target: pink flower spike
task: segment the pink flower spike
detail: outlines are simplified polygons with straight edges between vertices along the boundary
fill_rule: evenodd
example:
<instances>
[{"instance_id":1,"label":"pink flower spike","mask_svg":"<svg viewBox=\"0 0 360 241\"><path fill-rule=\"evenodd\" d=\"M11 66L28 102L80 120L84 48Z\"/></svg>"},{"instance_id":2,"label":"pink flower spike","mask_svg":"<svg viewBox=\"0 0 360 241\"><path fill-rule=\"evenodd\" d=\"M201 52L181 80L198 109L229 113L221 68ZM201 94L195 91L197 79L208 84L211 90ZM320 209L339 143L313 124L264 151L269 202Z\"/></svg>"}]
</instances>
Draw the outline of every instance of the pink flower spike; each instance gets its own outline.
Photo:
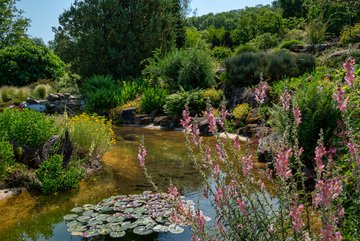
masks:
<instances>
[{"instance_id":1,"label":"pink flower spike","mask_svg":"<svg viewBox=\"0 0 360 241\"><path fill-rule=\"evenodd\" d=\"M266 96L266 92L268 88L268 86L266 82L260 82L258 86L256 87L254 91L255 93L255 99L259 104L263 104L265 100Z\"/></svg>"},{"instance_id":2,"label":"pink flower spike","mask_svg":"<svg viewBox=\"0 0 360 241\"><path fill-rule=\"evenodd\" d=\"M304 225L302 220L301 217L301 213L303 212L304 206L305 205L301 204L297 207L295 202L294 201L291 205L290 212L290 214L289 214L292 219L292 223L294 231L297 232L301 231L303 225Z\"/></svg>"},{"instance_id":3,"label":"pink flower spike","mask_svg":"<svg viewBox=\"0 0 360 241\"><path fill-rule=\"evenodd\" d=\"M298 107L294 107L293 110L294 117L296 125L299 125L301 122L301 113L299 108Z\"/></svg>"},{"instance_id":4,"label":"pink flower spike","mask_svg":"<svg viewBox=\"0 0 360 241\"><path fill-rule=\"evenodd\" d=\"M192 141L194 145L199 146L201 142L200 131L198 127L198 125L196 121L191 127L191 131Z\"/></svg>"},{"instance_id":5,"label":"pink flower spike","mask_svg":"<svg viewBox=\"0 0 360 241\"><path fill-rule=\"evenodd\" d=\"M171 185L170 187L169 185L168 191L168 195L170 199L171 200L175 200L177 196L178 198L179 194L179 193L176 186Z\"/></svg>"},{"instance_id":6,"label":"pink flower spike","mask_svg":"<svg viewBox=\"0 0 360 241\"><path fill-rule=\"evenodd\" d=\"M183 119L180 120L180 123L186 131L191 131L191 120L190 113L188 109L188 107L186 107L183 111L182 113Z\"/></svg>"},{"instance_id":7,"label":"pink flower spike","mask_svg":"<svg viewBox=\"0 0 360 241\"><path fill-rule=\"evenodd\" d=\"M246 209L246 205L244 201L243 201L239 198L237 198L236 201L237 204L241 213L245 216L249 215L248 214L248 211Z\"/></svg>"},{"instance_id":8,"label":"pink flower spike","mask_svg":"<svg viewBox=\"0 0 360 241\"><path fill-rule=\"evenodd\" d=\"M350 99L349 100L349 96L344 100L345 95L345 91L341 88L339 87L335 93L334 93L333 97L337 102L338 107L342 112L346 110L348 104Z\"/></svg>"},{"instance_id":9,"label":"pink flower spike","mask_svg":"<svg viewBox=\"0 0 360 241\"><path fill-rule=\"evenodd\" d=\"M283 179L286 180L292 175L291 171L289 167L289 159L292 155L292 150L290 147L289 149L285 149L283 152L279 152L277 153L275 167L277 176L278 176Z\"/></svg>"},{"instance_id":10,"label":"pink flower spike","mask_svg":"<svg viewBox=\"0 0 360 241\"><path fill-rule=\"evenodd\" d=\"M240 149L240 140L238 134L234 140L233 139L234 148L239 151Z\"/></svg>"},{"instance_id":11,"label":"pink flower spike","mask_svg":"<svg viewBox=\"0 0 360 241\"><path fill-rule=\"evenodd\" d=\"M217 143L216 146L216 152L218 156L222 163L223 162L225 161L223 154L223 151L220 145L220 144Z\"/></svg>"},{"instance_id":12,"label":"pink flower spike","mask_svg":"<svg viewBox=\"0 0 360 241\"><path fill-rule=\"evenodd\" d=\"M323 157L326 153L326 149L325 147L321 145L322 146L317 146L315 150L315 157L314 159L316 160L317 170L320 175L321 175L321 174L324 170L325 166L323 162Z\"/></svg>"},{"instance_id":13,"label":"pink flower spike","mask_svg":"<svg viewBox=\"0 0 360 241\"><path fill-rule=\"evenodd\" d=\"M345 82L347 86L351 88L353 83L355 79L354 67L355 63L355 59L351 58L347 60L346 61L343 65L346 71Z\"/></svg>"},{"instance_id":14,"label":"pink flower spike","mask_svg":"<svg viewBox=\"0 0 360 241\"><path fill-rule=\"evenodd\" d=\"M141 167L144 168L145 166L145 160L147 153L147 152L143 144L142 143L139 147L138 151L138 155L137 157L139 161Z\"/></svg>"},{"instance_id":15,"label":"pink flower spike","mask_svg":"<svg viewBox=\"0 0 360 241\"><path fill-rule=\"evenodd\" d=\"M290 101L291 97L288 91L287 90L282 94L284 95L280 96L280 100L284 109L286 110L284 111L289 111L290 109Z\"/></svg>"},{"instance_id":16,"label":"pink flower spike","mask_svg":"<svg viewBox=\"0 0 360 241\"><path fill-rule=\"evenodd\" d=\"M206 117L209 127L209 129L214 135L217 131L216 120L211 110L205 112Z\"/></svg>"},{"instance_id":17,"label":"pink flower spike","mask_svg":"<svg viewBox=\"0 0 360 241\"><path fill-rule=\"evenodd\" d=\"M252 155L247 156L249 157L243 157L242 160L243 173L245 177L248 177L249 176L250 172L253 168L253 164Z\"/></svg>"},{"instance_id":18,"label":"pink flower spike","mask_svg":"<svg viewBox=\"0 0 360 241\"><path fill-rule=\"evenodd\" d=\"M220 206L222 205L222 201L224 197L223 191L220 186L217 190L218 191L214 193L216 203Z\"/></svg>"}]
</instances>

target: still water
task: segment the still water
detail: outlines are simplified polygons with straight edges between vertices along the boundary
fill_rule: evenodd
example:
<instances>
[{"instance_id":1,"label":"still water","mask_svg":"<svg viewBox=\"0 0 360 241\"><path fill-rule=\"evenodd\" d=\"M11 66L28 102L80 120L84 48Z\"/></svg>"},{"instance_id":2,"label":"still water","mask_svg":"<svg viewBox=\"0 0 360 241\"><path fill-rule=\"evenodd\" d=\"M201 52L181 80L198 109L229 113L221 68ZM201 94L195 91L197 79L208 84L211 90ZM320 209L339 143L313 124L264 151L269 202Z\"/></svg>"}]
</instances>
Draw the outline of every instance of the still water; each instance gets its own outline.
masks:
<instances>
[{"instance_id":1,"label":"still water","mask_svg":"<svg viewBox=\"0 0 360 241\"><path fill-rule=\"evenodd\" d=\"M98 172L89 176L86 180L82 181L77 189L52 195L43 195L31 192L24 192L12 198L0 201L0 241L43 241L47 240L56 241L82 241L86 240L103 241L113 240L130 241L135 240L170 241L191 240L191 230L187 227L184 233L175 235L167 233L138 236L128 233L124 238L114 239L107 236L100 236L93 238L84 238L72 236L66 231L67 227L63 221L63 216L70 213L71 209L76 206L81 206L88 203L95 204L104 199L114 195L141 193L152 188L147 181L136 159L140 136L144 135L148 155L146 161L148 169L155 182L162 190L166 190L170 181L179 187L181 193L188 199L199 200L202 209L206 215L212 216L209 202L201 197L202 189L202 178L194 168L184 144L184 134L180 132L151 130L133 127L117 127L116 132L125 139L118 142L103 158L103 168ZM214 138L207 138L209 142L214 142Z\"/></svg>"}]
</instances>

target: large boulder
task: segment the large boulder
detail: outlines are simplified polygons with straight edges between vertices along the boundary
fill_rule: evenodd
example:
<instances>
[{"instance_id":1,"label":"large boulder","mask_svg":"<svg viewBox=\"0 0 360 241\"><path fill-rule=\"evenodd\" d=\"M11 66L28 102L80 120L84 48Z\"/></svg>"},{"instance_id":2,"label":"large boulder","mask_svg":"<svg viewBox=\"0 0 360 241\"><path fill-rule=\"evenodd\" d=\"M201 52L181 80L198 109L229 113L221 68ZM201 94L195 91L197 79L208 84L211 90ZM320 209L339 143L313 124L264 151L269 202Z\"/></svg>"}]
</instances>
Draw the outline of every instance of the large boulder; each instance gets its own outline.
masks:
<instances>
[{"instance_id":1,"label":"large boulder","mask_svg":"<svg viewBox=\"0 0 360 241\"><path fill-rule=\"evenodd\" d=\"M258 149L257 148L258 161L264 163L272 162L274 160L282 142L282 136L277 133L273 133L259 140Z\"/></svg>"},{"instance_id":2,"label":"large boulder","mask_svg":"<svg viewBox=\"0 0 360 241\"><path fill-rule=\"evenodd\" d=\"M133 124L135 123L136 107L130 107L124 110L120 113L120 123L125 124Z\"/></svg>"},{"instance_id":3,"label":"large boulder","mask_svg":"<svg viewBox=\"0 0 360 241\"><path fill-rule=\"evenodd\" d=\"M246 123L249 124L259 124L261 122L260 109L258 108L253 108L255 109L251 109L248 114L246 119Z\"/></svg>"},{"instance_id":4,"label":"large boulder","mask_svg":"<svg viewBox=\"0 0 360 241\"><path fill-rule=\"evenodd\" d=\"M262 127L257 124L249 124L243 127L238 130L238 135L253 138L260 138L264 136L267 136L270 132L270 128L268 127Z\"/></svg>"},{"instance_id":5,"label":"large boulder","mask_svg":"<svg viewBox=\"0 0 360 241\"><path fill-rule=\"evenodd\" d=\"M146 115L135 115L134 117L134 121L135 125L147 125L151 123L151 119L148 115L144 114Z\"/></svg>"},{"instance_id":6,"label":"large boulder","mask_svg":"<svg viewBox=\"0 0 360 241\"><path fill-rule=\"evenodd\" d=\"M158 116L160 117L156 117L153 122L154 122L154 125L159 125L163 128L170 129L174 129L178 123L176 118L175 117L167 116Z\"/></svg>"},{"instance_id":7,"label":"large boulder","mask_svg":"<svg viewBox=\"0 0 360 241\"><path fill-rule=\"evenodd\" d=\"M200 135L214 135L212 134L214 133L210 132L209 125L207 119L201 119L197 122L200 124L198 124ZM217 131L219 132L223 131L223 129L221 125L221 118L216 118Z\"/></svg>"}]
</instances>

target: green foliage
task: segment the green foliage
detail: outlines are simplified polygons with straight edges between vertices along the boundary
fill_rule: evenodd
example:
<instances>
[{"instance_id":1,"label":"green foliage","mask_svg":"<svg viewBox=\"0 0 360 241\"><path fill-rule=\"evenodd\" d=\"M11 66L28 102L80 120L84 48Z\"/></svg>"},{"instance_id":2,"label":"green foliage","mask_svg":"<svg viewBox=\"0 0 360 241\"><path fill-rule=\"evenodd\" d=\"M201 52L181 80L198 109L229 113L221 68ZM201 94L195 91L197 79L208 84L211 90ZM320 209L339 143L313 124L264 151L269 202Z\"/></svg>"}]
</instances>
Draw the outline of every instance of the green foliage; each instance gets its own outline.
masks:
<instances>
[{"instance_id":1,"label":"green foliage","mask_svg":"<svg viewBox=\"0 0 360 241\"><path fill-rule=\"evenodd\" d=\"M319 44L323 43L326 40L327 34L328 23L324 18L323 14L321 14L316 17L317 18L311 19L309 19L309 21L306 27L307 35L308 33L308 42L312 43L313 44Z\"/></svg>"},{"instance_id":2,"label":"green foliage","mask_svg":"<svg viewBox=\"0 0 360 241\"><path fill-rule=\"evenodd\" d=\"M153 51L160 48L166 52L172 48L182 37L183 31L181 27L183 14L178 11L184 11L183 4L177 1L150 0L139 3L135 1L128 0L122 1L113 0L97 1L86 0L84 1L75 1L71 8L67 10L59 17L60 27L55 30L55 38L53 44L55 52L65 61L71 64L71 70L86 78L94 75L111 74L114 78L119 79L130 77L137 77L141 72L142 66L141 62L152 55Z\"/></svg>"},{"instance_id":3,"label":"green foliage","mask_svg":"<svg viewBox=\"0 0 360 241\"><path fill-rule=\"evenodd\" d=\"M14 163L6 168L5 172L5 176L3 180L4 184L5 183L6 187L15 187L34 188L38 188L42 185L41 184L33 170L28 169L26 166L20 163Z\"/></svg>"},{"instance_id":4,"label":"green foliage","mask_svg":"<svg viewBox=\"0 0 360 241\"><path fill-rule=\"evenodd\" d=\"M203 91L202 94L204 100L210 100L210 103L212 107L218 107L223 99L224 94L223 90L217 90L213 88L211 88Z\"/></svg>"},{"instance_id":5,"label":"green foliage","mask_svg":"<svg viewBox=\"0 0 360 241\"><path fill-rule=\"evenodd\" d=\"M52 90L52 87L50 85L46 84L39 84L41 85L37 85L34 90L33 90L31 94L34 98L41 99L45 99Z\"/></svg>"},{"instance_id":6,"label":"green foliage","mask_svg":"<svg viewBox=\"0 0 360 241\"><path fill-rule=\"evenodd\" d=\"M64 76L59 79L54 83L56 91L60 93L69 93L75 95L79 95L79 92L78 85L80 81L80 76L72 73L66 72Z\"/></svg>"},{"instance_id":7,"label":"green foliage","mask_svg":"<svg viewBox=\"0 0 360 241\"><path fill-rule=\"evenodd\" d=\"M23 86L35 82L40 79L57 79L64 75L64 63L55 54L45 47L36 45L28 41L24 41L16 45L0 49L0 85L4 85Z\"/></svg>"},{"instance_id":8,"label":"green foliage","mask_svg":"<svg viewBox=\"0 0 360 241\"><path fill-rule=\"evenodd\" d=\"M350 27L348 27L344 28L341 34L340 38L339 43L344 45L347 44L356 43L360 42L360 22L355 25L356 26Z\"/></svg>"},{"instance_id":9,"label":"green foliage","mask_svg":"<svg viewBox=\"0 0 360 241\"><path fill-rule=\"evenodd\" d=\"M26 145L30 146L34 148L40 148L44 143L47 140L52 136L57 133L58 127L54 125L54 119L45 115L45 114L25 109L21 111L16 109L7 109L0 113L0 136L2 140L9 141L14 141L20 144Z\"/></svg>"},{"instance_id":10,"label":"green foliage","mask_svg":"<svg viewBox=\"0 0 360 241\"><path fill-rule=\"evenodd\" d=\"M281 51L267 54L263 52L256 53L244 52L232 58L228 59L225 63L226 71L231 84L243 86L245 85L256 84L261 80L261 75L267 82L275 81L287 77L295 77L314 70L315 66L315 60L313 56L308 54L293 54L283 50Z\"/></svg>"},{"instance_id":11,"label":"green foliage","mask_svg":"<svg viewBox=\"0 0 360 241\"><path fill-rule=\"evenodd\" d=\"M0 88L0 93L1 101L4 102L12 101L15 102L21 102L26 100L30 95L30 89L26 87L18 88L10 86L4 86Z\"/></svg>"},{"instance_id":12,"label":"green foliage","mask_svg":"<svg viewBox=\"0 0 360 241\"><path fill-rule=\"evenodd\" d=\"M250 110L250 108L249 104L245 103L241 104L240 104L235 107L233 111L234 118L238 120L243 121L245 120Z\"/></svg>"},{"instance_id":13,"label":"green foliage","mask_svg":"<svg viewBox=\"0 0 360 241\"><path fill-rule=\"evenodd\" d=\"M0 141L0 180L4 178L6 175L6 173L5 172L7 167L13 164L14 164L14 154L13 147L9 142L5 141Z\"/></svg>"},{"instance_id":14,"label":"green foliage","mask_svg":"<svg viewBox=\"0 0 360 241\"><path fill-rule=\"evenodd\" d=\"M0 50L6 47L14 45L18 43L27 38L26 31L30 24L30 20L21 16L21 12L16 7L16 0L2 0L0 3L0 19L1 23L0 32Z\"/></svg>"},{"instance_id":15,"label":"green foliage","mask_svg":"<svg viewBox=\"0 0 360 241\"><path fill-rule=\"evenodd\" d=\"M281 7L283 11L282 12L283 17L287 18L292 17L305 17L307 12L307 11L306 7L304 3L306 1L302 0L295 0L291 1L285 0L277 0L276 3Z\"/></svg>"},{"instance_id":16,"label":"green foliage","mask_svg":"<svg viewBox=\"0 0 360 241\"><path fill-rule=\"evenodd\" d=\"M147 88L143 93L141 100L141 108L145 113L149 113L154 110L162 110L163 107L165 103L166 98L169 94L168 90L160 87L150 87L152 88Z\"/></svg>"},{"instance_id":17,"label":"green foliage","mask_svg":"<svg viewBox=\"0 0 360 241\"><path fill-rule=\"evenodd\" d=\"M223 46L217 46L212 50L212 54L214 58L220 61L222 61L232 56L233 53L231 49Z\"/></svg>"},{"instance_id":18,"label":"green foliage","mask_svg":"<svg viewBox=\"0 0 360 241\"><path fill-rule=\"evenodd\" d=\"M55 156L50 156L48 160L44 161L40 166L35 172L37 177L41 183L41 191L45 193L51 193L71 189L77 186L77 185L84 175L84 171L82 168L70 166L64 169L62 166L62 156L58 155L53 155Z\"/></svg>"},{"instance_id":19,"label":"green foliage","mask_svg":"<svg viewBox=\"0 0 360 241\"><path fill-rule=\"evenodd\" d=\"M259 49L253 45L252 45L248 43L246 44L238 46L234 51L236 56L237 55L238 55L245 52L250 52L254 53L259 52Z\"/></svg>"},{"instance_id":20,"label":"green foliage","mask_svg":"<svg viewBox=\"0 0 360 241\"><path fill-rule=\"evenodd\" d=\"M188 106L190 112L194 113L199 113L205 109L205 101L203 98L202 91L197 90L185 91L182 88L180 91L174 94L172 94L166 97L164 108L164 112L169 115L178 116L180 116L182 112L186 105Z\"/></svg>"},{"instance_id":21,"label":"green foliage","mask_svg":"<svg viewBox=\"0 0 360 241\"><path fill-rule=\"evenodd\" d=\"M267 50L277 46L278 44L278 38L276 34L265 33L257 36L248 43L258 49L263 50Z\"/></svg>"},{"instance_id":22,"label":"green foliage","mask_svg":"<svg viewBox=\"0 0 360 241\"><path fill-rule=\"evenodd\" d=\"M291 39L293 40L287 40L282 42L279 46L280 49L289 49L293 46L299 45L303 45L304 43L305 42L295 39Z\"/></svg>"},{"instance_id":23,"label":"green foliage","mask_svg":"<svg viewBox=\"0 0 360 241\"><path fill-rule=\"evenodd\" d=\"M178 89L180 85L186 90L197 88L207 88L214 84L214 66L211 58L208 52L201 49L191 48L189 49L175 50L171 52L164 57L156 56L152 59L149 60L149 63L146 67L144 74L150 77L163 79L170 88Z\"/></svg>"}]
</instances>

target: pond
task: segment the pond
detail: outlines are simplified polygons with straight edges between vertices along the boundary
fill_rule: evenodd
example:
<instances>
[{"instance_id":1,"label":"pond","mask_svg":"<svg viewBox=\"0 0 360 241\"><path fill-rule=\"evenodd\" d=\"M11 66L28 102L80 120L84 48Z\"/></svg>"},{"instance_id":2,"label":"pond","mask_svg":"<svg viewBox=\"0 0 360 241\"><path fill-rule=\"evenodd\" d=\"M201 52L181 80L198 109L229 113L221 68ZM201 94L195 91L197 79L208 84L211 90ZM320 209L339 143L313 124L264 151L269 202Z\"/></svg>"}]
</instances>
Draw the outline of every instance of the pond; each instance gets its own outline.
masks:
<instances>
[{"instance_id":1,"label":"pond","mask_svg":"<svg viewBox=\"0 0 360 241\"><path fill-rule=\"evenodd\" d=\"M136 194L153 189L146 179L136 159L140 136L144 135L148 155L146 161L148 169L155 182L162 190L166 190L170 182L178 186L179 190L186 198L197 202L199 197L201 207L206 215L212 216L209 202L202 198L202 180L189 157L184 144L185 139L183 132L151 130L135 127L117 127L116 132L125 139L117 143L103 158L103 168L80 183L78 189L51 195L43 195L31 192L24 192L19 195L0 201L0 209L3 215L0 216L0 240L16 240L37 241L50 240L54 241L101 240L116 240L107 236L91 238L87 239L70 235L66 230L67 228L63 220L63 216L70 213L71 209L76 206L81 206L88 203L94 204L113 195L130 194ZM189 228L185 228L185 232L181 234L162 233L145 236L136 236L128 233L124 238L117 239L122 241L131 240L191 240L191 232ZM213 143L215 138L204 138Z\"/></svg>"}]
</instances>

